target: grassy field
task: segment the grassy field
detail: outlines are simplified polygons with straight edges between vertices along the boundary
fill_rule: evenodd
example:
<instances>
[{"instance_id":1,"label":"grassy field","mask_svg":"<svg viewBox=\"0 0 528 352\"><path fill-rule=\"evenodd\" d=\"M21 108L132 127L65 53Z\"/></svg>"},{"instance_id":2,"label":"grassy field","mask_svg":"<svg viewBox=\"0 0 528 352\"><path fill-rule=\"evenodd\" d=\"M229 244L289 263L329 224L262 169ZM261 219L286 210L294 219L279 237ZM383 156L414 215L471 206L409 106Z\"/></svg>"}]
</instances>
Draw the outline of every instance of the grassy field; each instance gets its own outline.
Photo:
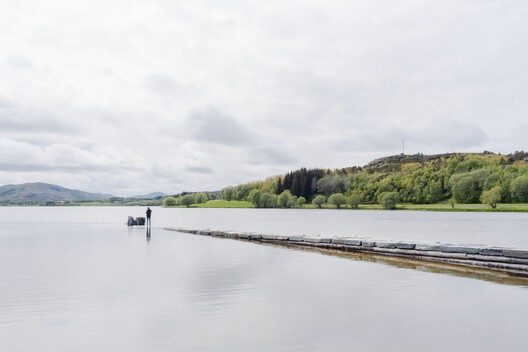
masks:
<instances>
[{"instance_id":1,"label":"grassy field","mask_svg":"<svg viewBox=\"0 0 528 352\"><path fill-rule=\"evenodd\" d=\"M403 204L398 206L399 209L414 210L442 211L465 211L508 212L528 212L528 203L516 203L512 204L508 203L502 204L497 204L497 208L493 209L487 204L456 204L453 209L450 204L442 203L437 204Z\"/></svg>"},{"instance_id":2,"label":"grassy field","mask_svg":"<svg viewBox=\"0 0 528 352\"><path fill-rule=\"evenodd\" d=\"M194 204L190 206L193 208L254 208L254 206L251 202L243 201L238 201L216 200L211 200L206 203L200 204Z\"/></svg>"}]
</instances>

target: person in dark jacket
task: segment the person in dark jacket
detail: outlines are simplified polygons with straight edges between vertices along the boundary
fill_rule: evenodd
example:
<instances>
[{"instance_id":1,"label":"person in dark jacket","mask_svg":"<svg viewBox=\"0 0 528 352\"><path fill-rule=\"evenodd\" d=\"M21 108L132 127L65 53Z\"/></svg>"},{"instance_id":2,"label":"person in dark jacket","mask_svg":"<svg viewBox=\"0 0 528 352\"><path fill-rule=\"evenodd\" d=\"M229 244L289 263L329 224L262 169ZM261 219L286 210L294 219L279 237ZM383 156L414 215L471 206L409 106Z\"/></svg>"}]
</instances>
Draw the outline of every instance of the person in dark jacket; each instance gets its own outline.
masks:
<instances>
[{"instance_id":1,"label":"person in dark jacket","mask_svg":"<svg viewBox=\"0 0 528 352\"><path fill-rule=\"evenodd\" d=\"M151 226L151 216L152 210L148 207L146 211L146 224L147 226Z\"/></svg>"}]
</instances>

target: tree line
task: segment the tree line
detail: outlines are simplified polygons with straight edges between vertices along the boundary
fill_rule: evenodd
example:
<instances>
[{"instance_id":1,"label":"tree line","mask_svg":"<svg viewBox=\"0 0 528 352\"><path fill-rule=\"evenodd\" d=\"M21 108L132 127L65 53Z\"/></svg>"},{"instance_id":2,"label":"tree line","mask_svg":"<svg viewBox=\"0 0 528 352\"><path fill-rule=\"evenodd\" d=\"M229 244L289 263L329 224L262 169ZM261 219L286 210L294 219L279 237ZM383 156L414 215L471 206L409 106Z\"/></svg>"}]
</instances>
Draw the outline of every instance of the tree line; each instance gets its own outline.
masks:
<instances>
[{"instance_id":1,"label":"tree line","mask_svg":"<svg viewBox=\"0 0 528 352\"><path fill-rule=\"evenodd\" d=\"M318 207L324 204L331 204L337 207L345 206L356 207L360 204L380 204L392 210L399 202L419 204L428 204L441 202L460 203L484 203L494 207L499 203L528 202L528 153L520 151L507 155L501 155L488 152L480 153L460 153L435 156L414 155L397 156L379 159L372 165L339 169L308 169L304 168L260 181L223 188L219 196L225 200L246 200L261 208L301 206L309 202Z\"/></svg>"}]
</instances>

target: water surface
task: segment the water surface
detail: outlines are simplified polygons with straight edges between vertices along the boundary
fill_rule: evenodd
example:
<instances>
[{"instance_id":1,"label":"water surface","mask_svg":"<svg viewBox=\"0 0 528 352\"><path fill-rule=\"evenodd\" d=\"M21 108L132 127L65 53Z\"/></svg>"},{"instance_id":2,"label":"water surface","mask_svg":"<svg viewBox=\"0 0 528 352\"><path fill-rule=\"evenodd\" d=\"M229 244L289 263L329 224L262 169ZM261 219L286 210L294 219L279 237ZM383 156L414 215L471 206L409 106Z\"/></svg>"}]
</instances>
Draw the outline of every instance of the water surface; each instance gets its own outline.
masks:
<instances>
[{"instance_id":1,"label":"water surface","mask_svg":"<svg viewBox=\"0 0 528 352\"><path fill-rule=\"evenodd\" d=\"M528 341L525 331L528 321L528 293L526 280L496 281L479 279L477 275L424 269L418 265L394 264L366 256L336 256L275 246L164 231L157 226L168 225L272 232L278 230L270 220L289 226L287 230L304 232L317 214L322 222L334 222L335 230L362 233L367 227L348 228L351 223L340 218L356 212L247 212L243 210L229 211L209 209L204 212L154 208L151 238L147 240L144 228L127 228L124 224L127 215L141 216L144 208L0 208L0 319L0 351L402 351L496 351L524 351ZM357 212L373 217L381 224L391 215ZM517 223L524 220L513 216L513 234ZM354 218L354 222L369 222L374 220ZM378 238L377 229L368 234Z\"/></svg>"}]
</instances>

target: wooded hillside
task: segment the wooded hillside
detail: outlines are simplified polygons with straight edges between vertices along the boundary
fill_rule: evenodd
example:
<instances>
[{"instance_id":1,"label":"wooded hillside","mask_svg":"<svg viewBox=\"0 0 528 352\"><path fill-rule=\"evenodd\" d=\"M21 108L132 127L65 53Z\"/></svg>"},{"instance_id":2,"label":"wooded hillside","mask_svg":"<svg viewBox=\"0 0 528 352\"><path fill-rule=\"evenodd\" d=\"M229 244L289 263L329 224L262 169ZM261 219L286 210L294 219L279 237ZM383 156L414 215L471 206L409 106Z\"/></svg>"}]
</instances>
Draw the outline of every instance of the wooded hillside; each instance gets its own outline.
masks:
<instances>
[{"instance_id":1,"label":"wooded hillside","mask_svg":"<svg viewBox=\"0 0 528 352\"><path fill-rule=\"evenodd\" d=\"M398 155L377 159L362 167L349 167L341 169L308 169L304 168L279 176L270 177L260 181L224 188L221 193L222 198L228 200L249 200L259 207L294 206L297 202L322 201L327 201L338 206L347 201L352 206L362 203L379 203L389 192L401 202L422 204L439 202L449 200L460 203L487 203L493 206L495 203L528 202L528 153L521 151L506 155L495 154L490 152L476 153L459 153L432 155Z\"/></svg>"}]
</instances>

